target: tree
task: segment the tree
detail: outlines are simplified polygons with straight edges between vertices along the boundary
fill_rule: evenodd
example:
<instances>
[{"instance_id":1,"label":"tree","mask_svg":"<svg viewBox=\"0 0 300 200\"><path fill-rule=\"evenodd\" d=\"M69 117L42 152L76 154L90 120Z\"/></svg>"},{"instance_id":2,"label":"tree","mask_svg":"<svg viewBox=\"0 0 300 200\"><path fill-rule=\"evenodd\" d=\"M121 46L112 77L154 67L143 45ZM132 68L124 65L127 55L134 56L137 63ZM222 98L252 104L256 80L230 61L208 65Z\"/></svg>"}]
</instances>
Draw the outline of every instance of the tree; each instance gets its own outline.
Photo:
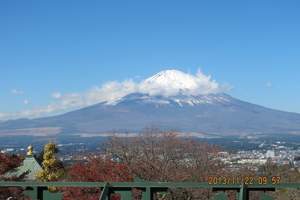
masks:
<instances>
[{"instance_id":1,"label":"tree","mask_svg":"<svg viewBox=\"0 0 300 200\"><path fill-rule=\"evenodd\" d=\"M1 153L0 154L0 181L3 180L13 180L15 181L20 179L16 177L6 178L2 177L5 173L16 168L21 165L22 159L21 157L16 155L12 155ZM22 190L18 188L8 187L10 188L0 188L0 199L6 199L9 197L15 197L18 199L24 199L23 195L22 194Z\"/></svg>"},{"instance_id":2,"label":"tree","mask_svg":"<svg viewBox=\"0 0 300 200\"><path fill-rule=\"evenodd\" d=\"M219 149L214 146L194 140L190 138L179 138L175 132L162 132L156 129L146 129L142 134L136 137L126 138L113 137L108 143L106 149L107 154L112 158L120 162L125 164L129 167L130 173L136 177L149 181L193 181L206 182L208 175L214 175L223 174L221 162L211 159L211 155L215 154ZM189 190L181 191L171 191L172 197L169 198L178 199L183 198L180 194L184 193L186 198L190 198L196 196L203 199L210 198L211 193L207 190L197 191Z\"/></svg>"},{"instance_id":3,"label":"tree","mask_svg":"<svg viewBox=\"0 0 300 200\"><path fill-rule=\"evenodd\" d=\"M57 152L58 154L58 149L55 144L50 142L44 146L44 150L42 166L43 170L39 172L38 171L37 178L38 180L45 181L56 181L63 177L65 171L63 166L62 162L57 159L55 155Z\"/></svg>"},{"instance_id":4,"label":"tree","mask_svg":"<svg viewBox=\"0 0 300 200\"><path fill-rule=\"evenodd\" d=\"M132 177L129 169L127 165L122 163L118 163L110 160L111 159L97 158L90 158L87 163L76 163L71 166L68 171L68 181L82 181L99 182L103 181L117 182L132 181ZM92 200L98 200L100 195L100 190L93 188L65 188L64 196L64 200L79 200L83 199Z\"/></svg>"},{"instance_id":5,"label":"tree","mask_svg":"<svg viewBox=\"0 0 300 200\"><path fill-rule=\"evenodd\" d=\"M111 157L129 166L132 173L134 175L145 180L154 181L183 181L188 180L201 181L205 181L208 173L211 175L220 169L220 163L214 160L210 159L210 155L215 153L219 150L214 146L196 141L191 139L179 138L174 132L156 133L157 132L147 132L136 137L132 138L121 138L115 137L110 140L107 145L106 152Z\"/></svg>"},{"instance_id":6,"label":"tree","mask_svg":"<svg viewBox=\"0 0 300 200\"><path fill-rule=\"evenodd\" d=\"M22 160L22 158L16 155L12 155L1 153L0 154L0 176L13 169L17 167L21 164Z\"/></svg>"}]
</instances>

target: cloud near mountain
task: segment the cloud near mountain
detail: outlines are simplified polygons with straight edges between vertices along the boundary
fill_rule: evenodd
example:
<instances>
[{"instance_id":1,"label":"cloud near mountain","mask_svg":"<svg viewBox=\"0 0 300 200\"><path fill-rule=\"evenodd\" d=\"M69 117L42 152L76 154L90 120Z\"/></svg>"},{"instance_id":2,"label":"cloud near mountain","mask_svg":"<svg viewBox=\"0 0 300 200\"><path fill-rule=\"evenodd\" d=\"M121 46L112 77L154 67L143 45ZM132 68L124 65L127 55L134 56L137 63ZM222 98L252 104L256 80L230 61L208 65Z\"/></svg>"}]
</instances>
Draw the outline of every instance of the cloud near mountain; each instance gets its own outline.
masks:
<instances>
[{"instance_id":1,"label":"cloud near mountain","mask_svg":"<svg viewBox=\"0 0 300 200\"><path fill-rule=\"evenodd\" d=\"M111 81L82 93L71 93L63 94L56 92L52 94L54 101L48 105L43 107L34 108L30 110L25 110L13 113L0 113L0 120L14 119L19 118L33 118L51 115L52 114L56 114L91 105L102 102L106 102L106 104L115 104L123 97L132 93L142 93L150 95L158 95L166 97L180 94L187 95L197 95L218 93L227 91L229 88L213 80L210 75L206 75L199 70L196 74L190 74L175 70L166 70L158 73L151 77L139 82L134 81L130 79L121 82L117 81Z\"/></svg>"},{"instance_id":2,"label":"cloud near mountain","mask_svg":"<svg viewBox=\"0 0 300 200\"><path fill-rule=\"evenodd\" d=\"M132 80L127 80L122 82L112 81L114 82L109 82L99 87L94 88L88 92L86 96L88 101L90 101L93 103L102 102L106 102L109 104L113 104L123 97L129 94L134 93L141 93L151 95L158 95L166 97L170 96L174 96L179 94L188 95L198 95L205 94L218 93L223 92L229 88L222 86L214 80L212 80L211 76L206 75L199 70L195 75L186 73L176 70L166 70L158 73L151 77L144 80L140 82L135 82Z\"/></svg>"}]
</instances>

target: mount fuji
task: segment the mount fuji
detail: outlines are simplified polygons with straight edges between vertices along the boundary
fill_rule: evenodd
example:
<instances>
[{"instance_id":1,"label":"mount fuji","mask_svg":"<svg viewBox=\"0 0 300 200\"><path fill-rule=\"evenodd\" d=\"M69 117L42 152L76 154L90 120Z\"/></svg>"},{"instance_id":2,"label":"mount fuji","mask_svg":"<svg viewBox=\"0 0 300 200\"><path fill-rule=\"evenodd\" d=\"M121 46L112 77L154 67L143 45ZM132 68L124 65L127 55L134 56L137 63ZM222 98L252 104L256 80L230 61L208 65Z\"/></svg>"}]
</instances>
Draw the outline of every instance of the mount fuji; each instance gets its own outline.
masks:
<instances>
[{"instance_id":1,"label":"mount fuji","mask_svg":"<svg viewBox=\"0 0 300 200\"><path fill-rule=\"evenodd\" d=\"M45 134L102 134L110 132L130 132L135 133L140 131L146 127L156 127L165 130L174 130L184 133L197 133L222 135L273 134L300 134L300 114L280 111L260 106L237 99L225 93L224 89L215 81L201 73L195 76L175 70L165 70L143 81L131 92L121 97L109 101L105 101L60 115L48 117L32 119L21 119L5 121L0 123L0 134L16 134L41 132Z\"/></svg>"}]
</instances>

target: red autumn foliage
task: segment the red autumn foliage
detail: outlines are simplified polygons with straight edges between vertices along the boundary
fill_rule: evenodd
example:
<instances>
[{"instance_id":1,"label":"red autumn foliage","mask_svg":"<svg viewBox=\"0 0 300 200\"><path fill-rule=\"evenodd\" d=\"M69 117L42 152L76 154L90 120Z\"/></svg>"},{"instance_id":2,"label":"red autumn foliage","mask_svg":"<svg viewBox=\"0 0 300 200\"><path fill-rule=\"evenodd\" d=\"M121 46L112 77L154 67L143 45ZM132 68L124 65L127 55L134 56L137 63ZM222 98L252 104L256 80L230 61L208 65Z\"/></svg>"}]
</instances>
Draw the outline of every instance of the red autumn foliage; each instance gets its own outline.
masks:
<instances>
[{"instance_id":1,"label":"red autumn foliage","mask_svg":"<svg viewBox=\"0 0 300 200\"><path fill-rule=\"evenodd\" d=\"M4 154L5 153L0 153L0 180L5 178L1 177L3 175L7 172L17 167L21 164L22 158L18 156L14 155ZM11 187L9 188L0 188L0 199L5 199L9 197L14 197L18 199L23 199L22 194L22 190L18 189L20 188L15 188ZM18 180L18 178L17 177L13 177L9 179L12 180Z\"/></svg>"},{"instance_id":2,"label":"red autumn foliage","mask_svg":"<svg viewBox=\"0 0 300 200\"><path fill-rule=\"evenodd\" d=\"M22 160L21 158L15 155L11 155L2 153L0 153L0 176L4 174L8 171L13 169L19 166Z\"/></svg>"},{"instance_id":3,"label":"red autumn foliage","mask_svg":"<svg viewBox=\"0 0 300 200\"><path fill-rule=\"evenodd\" d=\"M78 181L99 182L120 182L131 181L132 177L129 171L129 168L124 164L111 161L111 160L99 158L92 158L86 163L77 163L71 166L71 167L68 171L68 181ZM92 200L98 200L100 195L99 189L91 188L66 188L64 195L64 200L79 200L83 199ZM117 196L115 199L119 199Z\"/></svg>"}]
</instances>

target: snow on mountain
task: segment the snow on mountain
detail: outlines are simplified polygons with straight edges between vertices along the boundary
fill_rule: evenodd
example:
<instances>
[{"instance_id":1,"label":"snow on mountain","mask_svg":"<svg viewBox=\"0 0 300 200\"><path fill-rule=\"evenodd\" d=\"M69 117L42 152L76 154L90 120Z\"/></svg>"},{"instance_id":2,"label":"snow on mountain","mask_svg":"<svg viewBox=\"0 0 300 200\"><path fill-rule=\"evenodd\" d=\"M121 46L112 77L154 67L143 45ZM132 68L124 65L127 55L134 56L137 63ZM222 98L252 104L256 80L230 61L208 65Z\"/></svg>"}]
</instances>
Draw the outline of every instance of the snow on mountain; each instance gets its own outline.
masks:
<instances>
[{"instance_id":1,"label":"snow on mountain","mask_svg":"<svg viewBox=\"0 0 300 200\"><path fill-rule=\"evenodd\" d=\"M119 101L114 104L115 105L129 101L133 101L141 103L150 104L164 105L171 104L176 104L182 107L183 106L193 106L201 104L225 104L230 102L232 98L224 93L218 94L196 95L198 96L190 95L186 95L180 94L173 96L167 96L155 95L157 96L146 94L139 93L135 93L124 97Z\"/></svg>"},{"instance_id":2,"label":"snow on mountain","mask_svg":"<svg viewBox=\"0 0 300 200\"><path fill-rule=\"evenodd\" d=\"M220 86L215 80L211 80L211 77L205 75L200 71L195 75L188 74L177 70L166 70L160 72L149 78L143 81L140 85L140 92L145 93L150 95L173 96L181 94L182 95L193 95L208 94L220 92Z\"/></svg>"},{"instance_id":3,"label":"snow on mountain","mask_svg":"<svg viewBox=\"0 0 300 200\"><path fill-rule=\"evenodd\" d=\"M171 69L162 71L146 79L139 84L137 92L132 93L121 98L117 101L111 102L107 102L107 104L114 105L129 99L133 99L138 100L145 103L160 104L160 105L174 103L180 106L189 105L191 106L201 104L206 104L221 103L228 102L229 100L228 96L222 93L221 86L214 80L212 80L210 76L205 75L199 70L196 75L189 74L178 70Z\"/></svg>"}]
</instances>

